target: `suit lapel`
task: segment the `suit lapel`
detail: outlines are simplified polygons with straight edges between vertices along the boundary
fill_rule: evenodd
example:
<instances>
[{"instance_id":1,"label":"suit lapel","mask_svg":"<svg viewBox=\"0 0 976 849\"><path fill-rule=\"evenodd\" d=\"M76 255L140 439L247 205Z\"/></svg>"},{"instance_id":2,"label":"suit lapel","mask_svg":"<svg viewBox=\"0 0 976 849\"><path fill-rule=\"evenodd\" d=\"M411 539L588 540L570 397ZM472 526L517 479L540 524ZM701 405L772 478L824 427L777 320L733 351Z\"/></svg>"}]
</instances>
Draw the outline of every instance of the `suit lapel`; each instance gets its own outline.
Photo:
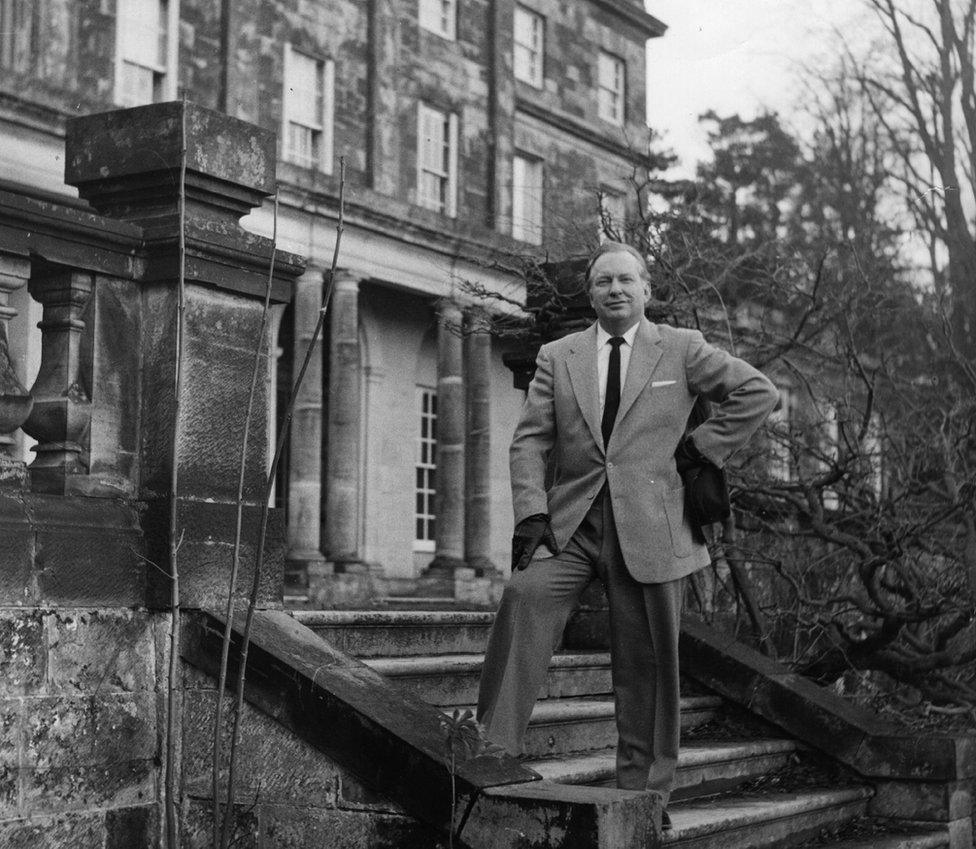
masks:
<instances>
[{"instance_id":1,"label":"suit lapel","mask_svg":"<svg viewBox=\"0 0 976 849\"><path fill-rule=\"evenodd\" d=\"M641 322L634 340L634 346L629 362L625 384L622 391L620 404L616 421L621 422L650 379L652 373L663 353L661 336L656 326L645 318Z\"/></svg>"},{"instance_id":2,"label":"suit lapel","mask_svg":"<svg viewBox=\"0 0 976 849\"><path fill-rule=\"evenodd\" d=\"M597 366L596 325L594 323L580 338L567 359L567 367L575 397L584 419L599 449L603 452L603 443L600 418L598 376Z\"/></svg>"}]
</instances>

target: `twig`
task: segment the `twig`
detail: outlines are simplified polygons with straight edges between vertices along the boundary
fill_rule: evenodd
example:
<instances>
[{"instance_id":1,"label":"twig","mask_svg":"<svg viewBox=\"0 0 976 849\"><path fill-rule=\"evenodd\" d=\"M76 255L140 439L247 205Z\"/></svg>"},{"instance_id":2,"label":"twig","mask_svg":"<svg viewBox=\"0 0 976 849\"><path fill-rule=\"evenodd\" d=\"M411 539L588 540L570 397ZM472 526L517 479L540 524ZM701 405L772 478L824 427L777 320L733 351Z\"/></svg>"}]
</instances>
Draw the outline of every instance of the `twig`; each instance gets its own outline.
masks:
<instances>
[{"instance_id":1,"label":"twig","mask_svg":"<svg viewBox=\"0 0 976 849\"><path fill-rule=\"evenodd\" d=\"M237 751L240 734L240 725L243 712L244 688L252 622L257 603L263 563L271 496L286 437L301 386L317 342L323 328L334 286L344 222L344 202L345 166L344 157L340 157L339 195L337 233L331 268L317 322L307 348L306 353L293 386L286 412L279 433L271 465L266 480L255 559L255 565L242 636L237 680L235 714L229 756L227 800L224 816L224 849L229 831L228 827L233 806Z\"/></svg>"},{"instance_id":2,"label":"twig","mask_svg":"<svg viewBox=\"0 0 976 849\"><path fill-rule=\"evenodd\" d=\"M185 195L187 154L186 131L186 98L184 93L181 112L181 145L178 193L178 249L179 257L176 322L173 427L171 451L169 533L170 537L171 591L170 604L172 617L169 633L170 654L168 672L166 747L164 768L166 835L168 849L180 849L179 820L177 814L177 792L176 700L179 689L180 615L180 596L178 555L183 535L178 536L178 482L182 384L183 378L185 297Z\"/></svg>"},{"instance_id":3,"label":"twig","mask_svg":"<svg viewBox=\"0 0 976 849\"><path fill-rule=\"evenodd\" d=\"M219 849L222 830L218 828L219 818L219 777L221 761L221 734L223 698L227 680L228 661L233 627L234 606L240 563L240 553L242 537L244 492L247 451L251 420L260 369L262 350L268 323L276 259L279 196L276 189L274 203L271 254L260 327L256 337L251 381L246 409L239 462L239 473L236 500L236 518L232 566L229 584L222 644L221 660L216 694L212 741L213 756L211 781L212 785L212 849Z\"/></svg>"}]
</instances>

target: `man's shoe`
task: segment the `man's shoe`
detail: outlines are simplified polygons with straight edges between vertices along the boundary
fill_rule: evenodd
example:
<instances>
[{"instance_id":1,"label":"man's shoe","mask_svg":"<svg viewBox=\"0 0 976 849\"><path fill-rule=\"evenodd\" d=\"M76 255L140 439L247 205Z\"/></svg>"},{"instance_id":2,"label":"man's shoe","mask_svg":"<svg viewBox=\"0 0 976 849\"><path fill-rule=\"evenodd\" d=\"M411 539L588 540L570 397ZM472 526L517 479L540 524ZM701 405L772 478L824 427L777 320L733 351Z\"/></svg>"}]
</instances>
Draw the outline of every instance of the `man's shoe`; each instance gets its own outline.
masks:
<instances>
[{"instance_id":1,"label":"man's shoe","mask_svg":"<svg viewBox=\"0 0 976 849\"><path fill-rule=\"evenodd\" d=\"M662 817L661 832L667 832L673 829L672 823L669 815L666 810L662 812Z\"/></svg>"}]
</instances>

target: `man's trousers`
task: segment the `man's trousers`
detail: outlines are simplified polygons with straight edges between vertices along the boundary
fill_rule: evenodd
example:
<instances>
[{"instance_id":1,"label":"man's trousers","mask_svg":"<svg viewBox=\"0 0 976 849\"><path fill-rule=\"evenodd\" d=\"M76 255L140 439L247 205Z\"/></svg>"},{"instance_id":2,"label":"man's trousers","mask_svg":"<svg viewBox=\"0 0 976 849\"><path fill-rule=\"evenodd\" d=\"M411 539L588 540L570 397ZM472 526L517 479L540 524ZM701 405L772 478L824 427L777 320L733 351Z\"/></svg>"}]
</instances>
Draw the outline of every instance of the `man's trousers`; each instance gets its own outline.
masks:
<instances>
[{"instance_id":1,"label":"man's trousers","mask_svg":"<svg viewBox=\"0 0 976 849\"><path fill-rule=\"evenodd\" d=\"M512 754L519 755L533 706L546 680L550 659L581 593L595 575L600 578L606 590L610 616L611 662L618 741L616 764L618 787L625 789L652 789L661 793L667 805L677 765L680 729L678 642L683 584L683 579L657 584L640 584L631 577L624 564L614 523L609 492L605 486L563 552L548 558L543 546L525 570L514 573L504 592L490 637L481 678L477 716L486 728L488 738Z\"/></svg>"}]
</instances>

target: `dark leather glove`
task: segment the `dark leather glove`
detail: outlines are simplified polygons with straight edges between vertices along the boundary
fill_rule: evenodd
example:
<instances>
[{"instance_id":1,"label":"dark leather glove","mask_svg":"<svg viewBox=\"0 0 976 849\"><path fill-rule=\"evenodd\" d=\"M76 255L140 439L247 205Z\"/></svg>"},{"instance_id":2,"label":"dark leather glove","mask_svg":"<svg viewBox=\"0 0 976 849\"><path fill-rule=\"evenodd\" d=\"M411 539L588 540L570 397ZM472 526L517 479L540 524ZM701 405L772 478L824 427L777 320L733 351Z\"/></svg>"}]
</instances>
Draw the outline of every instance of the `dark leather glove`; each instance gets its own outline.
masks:
<instances>
[{"instance_id":1,"label":"dark leather glove","mask_svg":"<svg viewBox=\"0 0 976 849\"><path fill-rule=\"evenodd\" d=\"M680 441L675 452L675 456L677 472L683 477L691 469L698 468L704 465L712 465L708 459L702 455L695 445L690 435L686 434Z\"/></svg>"},{"instance_id":2,"label":"dark leather glove","mask_svg":"<svg viewBox=\"0 0 976 849\"><path fill-rule=\"evenodd\" d=\"M550 517L546 514L536 514L522 520L516 525L512 541L512 571L525 569L540 544L545 544L554 556L557 552L557 544L550 526Z\"/></svg>"}]
</instances>

